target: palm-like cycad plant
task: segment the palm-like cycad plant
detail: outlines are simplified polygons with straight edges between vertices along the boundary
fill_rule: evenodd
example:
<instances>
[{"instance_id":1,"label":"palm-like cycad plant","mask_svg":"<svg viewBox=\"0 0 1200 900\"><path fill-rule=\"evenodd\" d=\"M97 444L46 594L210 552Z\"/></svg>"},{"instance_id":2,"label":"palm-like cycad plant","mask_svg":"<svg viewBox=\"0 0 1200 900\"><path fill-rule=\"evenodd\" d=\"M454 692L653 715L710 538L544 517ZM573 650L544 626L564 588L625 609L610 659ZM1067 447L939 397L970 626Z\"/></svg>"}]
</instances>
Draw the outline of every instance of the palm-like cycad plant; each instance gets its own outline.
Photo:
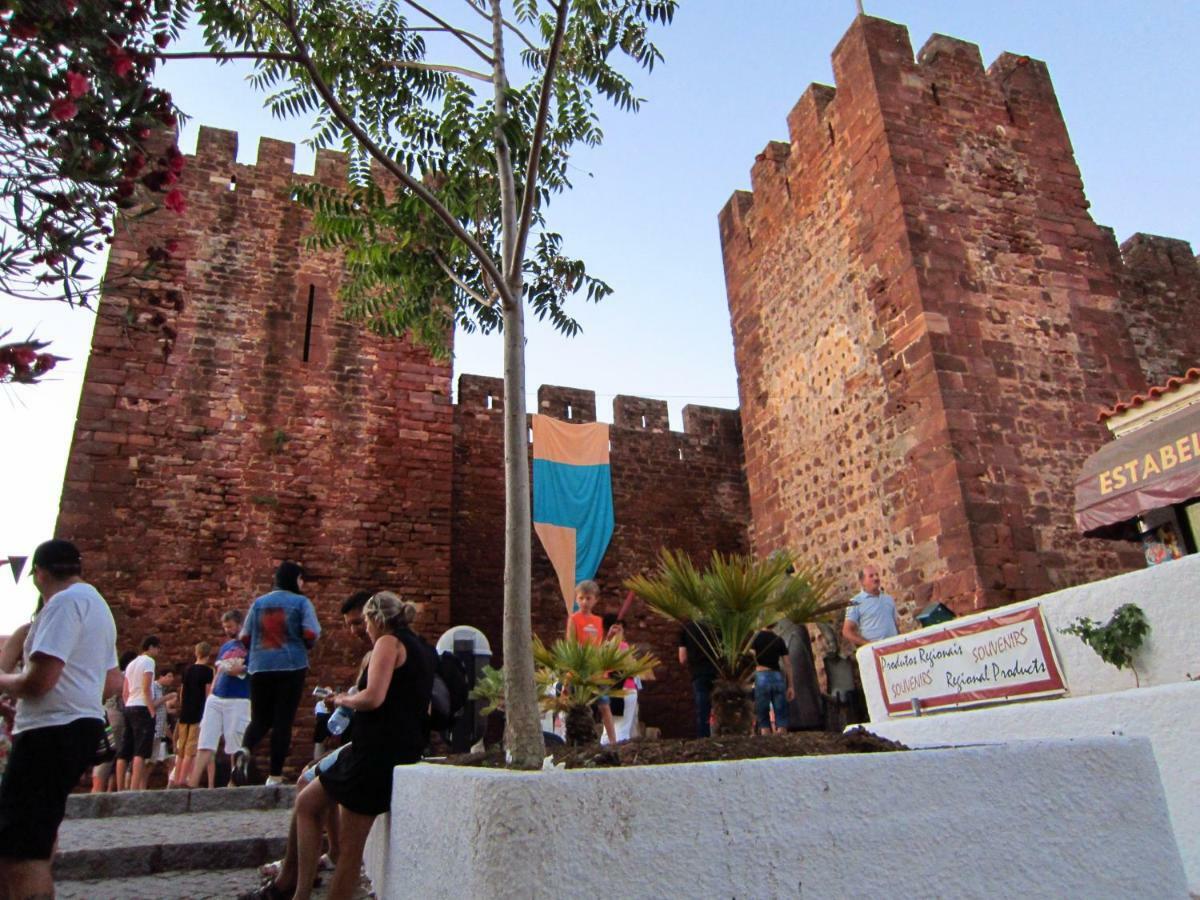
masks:
<instances>
[{"instance_id":1,"label":"palm-like cycad plant","mask_svg":"<svg viewBox=\"0 0 1200 900\"><path fill-rule=\"evenodd\" d=\"M717 671L712 694L716 734L746 734L751 730L753 712L750 689L755 663L749 648L756 632L786 618L801 624L816 621L847 604L828 600L833 581L808 568L794 571L794 559L789 553L775 553L763 561L740 555L725 556L714 551L707 571L700 572L685 553L662 550L659 570L652 578L640 575L627 581L625 586L636 593L655 613L682 624L695 623L700 648Z\"/></svg>"},{"instance_id":2,"label":"palm-like cycad plant","mask_svg":"<svg viewBox=\"0 0 1200 900\"><path fill-rule=\"evenodd\" d=\"M565 737L568 744L586 744L596 739L591 707L603 694L612 697L624 696L626 692L621 686L626 679L648 675L659 662L655 657L632 648L621 649L616 641L605 641L599 644L579 642L574 639L558 639L548 647L535 636L533 650L537 670L536 674L543 708L565 713ZM553 689L555 685L561 686L557 693Z\"/></svg>"},{"instance_id":3,"label":"palm-like cycad plant","mask_svg":"<svg viewBox=\"0 0 1200 900\"><path fill-rule=\"evenodd\" d=\"M627 692L620 686L626 679L647 676L659 662L653 655L630 648L621 649L616 641L607 641L599 645L580 643L573 639L559 639L548 647L535 635L533 645L540 702L543 711L565 712L567 744L586 744L595 739L591 707L602 694L612 697L624 696ZM504 708L504 678L503 671L485 667L470 697L487 701L484 713Z\"/></svg>"}]
</instances>

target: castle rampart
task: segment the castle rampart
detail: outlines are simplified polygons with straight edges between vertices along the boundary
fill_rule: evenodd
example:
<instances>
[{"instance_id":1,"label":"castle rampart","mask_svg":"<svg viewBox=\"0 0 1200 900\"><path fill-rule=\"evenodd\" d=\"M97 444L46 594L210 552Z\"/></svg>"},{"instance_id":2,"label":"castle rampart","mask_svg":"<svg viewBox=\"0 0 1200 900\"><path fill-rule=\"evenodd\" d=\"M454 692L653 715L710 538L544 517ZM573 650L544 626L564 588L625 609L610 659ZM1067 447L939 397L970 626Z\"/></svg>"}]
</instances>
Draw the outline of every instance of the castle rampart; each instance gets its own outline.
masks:
<instances>
[{"instance_id":1,"label":"castle rampart","mask_svg":"<svg viewBox=\"0 0 1200 900\"><path fill-rule=\"evenodd\" d=\"M692 406L683 408L684 432L669 431L665 401L618 395L613 401L610 447L615 523L613 538L596 577L604 590L600 612L617 612L624 596L623 580L634 574L654 569L660 548L683 549L701 561L713 551L747 552L748 507L742 468L742 444L737 410ZM502 380L462 374L455 409L455 446L452 589L454 620L481 627L498 650L502 631L504 515ZM674 662L677 628L650 614L635 600L627 624L628 639L654 652L664 663L639 699L642 720L673 736L688 735L691 727L691 694L685 671ZM547 640L562 636L565 613L556 575L536 538L533 547L533 623L535 632ZM594 391L543 385L538 391L538 411L566 420L584 422L597 421Z\"/></svg>"},{"instance_id":2,"label":"castle rampart","mask_svg":"<svg viewBox=\"0 0 1200 900\"><path fill-rule=\"evenodd\" d=\"M934 598L965 612L1113 573L1139 562L1131 548L1078 539L1071 513L1071 483L1082 460L1106 439L1095 411L1186 368L1200 359L1200 268L1186 243L1138 234L1121 246L1093 220L1045 64L1007 53L985 70L975 45L935 34L915 56L902 26L860 16L833 53L836 86L810 85L787 118L788 140L768 142L749 173L753 192L736 191L719 216L742 411L686 406L683 432L671 431L664 401L623 395L613 401L611 452L616 529L599 574L606 610L617 609L626 577L651 568L662 546L692 553L793 550L852 586L854 569L865 560L880 562L907 615ZM123 648L157 631L170 661L184 660L195 640L216 638L218 614L263 592L280 557L300 558L312 569L318 612L328 631L312 661L322 680L347 684L361 650L338 626L341 599L359 588L394 587L423 606L420 628L432 639L451 623L480 626L500 654L504 532L503 387L500 379L463 375L451 405L451 366L410 341L376 337L339 314L340 258L305 248L310 216L289 198L297 182L344 183L349 168L342 154L319 151L313 177L293 172L294 146L263 139L255 166L236 163L237 135L204 127L181 180L191 208L185 217L161 213L122 223L111 253L109 275L130 269L150 242L178 241L179 251L149 278L113 280L102 301L64 487L57 534L80 543L97 586L113 601ZM643 697L644 719L669 735L689 732L691 691L674 659L675 629L633 605L628 633L665 663ZM549 562L534 541L534 630L548 640L562 632L564 610ZM596 421L596 395L575 387L542 386L535 410L569 421Z\"/></svg>"},{"instance_id":3,"label":"castle rampart","mask_svg":"<svg viewBox=\"0 0 1200 900\"><path fill-rule=\"evenodd\" d=\"M1194 259L1186 248L1157 252L1158 270L1169 257L1171 275L1134 307L1128 284L1145 278L1122 266L1110 233L1091 221L1079 171L1044 62L1004 53L985 71L976 45L935 34L915 57L903 26L860 16L832 54L836 88L813 84L788 116L789 144L769 143L751 168L752 193L736 192L719 217L739 377L755 551L789 545L843 573L868 559L879 562L910 613L932 598L965 612L1111 574L1137 562L1137 555L1111 544L1079 540L1072 517L1071 480L1085 457L1107 439L1095 421L1096 409L1143 387L1156 371L1195 357L1197 346L1163 351L1161 313L1194 286ZM1146 335L1132 339L1126 317L1139 318ZM1170 349L1192 339L1178 334Z\"/></svg>"},{"instance_id":4,"label":"castle rampart","mask_svg":"<svg viewBox=\"0 0 1200 900\"><path fill-rule=\"evenodd\" d=\"M181 178L189 209L184 217L164 212L125 222L114 245L110 276L155 239L180 241L178 257L160 266L152 279L115 281L102 299L62 499L57 532L80 543L92 576L114 608L122 648L135 646L151 631L163 637L165 661L189 660L194 642L219 638L219 615L269 589L273 566L284 557L302 560L312 574L312 592L325 633L312 660L312 672L326 682L348 687L362 649L340 625L339 605L355 589L391 586L422 605L421 627L432 638L450 624L450 518L453 412L450 404L451 368L408 340L386 340L342 320L335 295L341 267L336 257L302 249L309 215L291 201L293 146L264 139L255 167L235 164L236 134L205 128ZM318 169L337 169L325 154Z\"/></svg>"},{"instance_id":5,"label":"castle rampart","mask_svg":"<svg viewBox=\"0 0 1200 900\"><path fill-rule=\"evenodd\" d=\"M293 145L261 140L255 166L236 163L237 134L204 127L180 183L190 203L185 218L161 212L126 223L114 245L112 275L152 241L178 240L179 252L149 279L114 282L102 303L60 510L59 533L79 541L97 582L114 606L123 648L156 631L164 639L166 661L188 659L195 640L217 638L219 614L267 590L273 565L283 556L302 560L314 575L312 593L326 632L312 661L313 678L347 684L362 649L340 628L339 603L356 589L394 587L422 606L421 629L432 640L451 624L477 624L500 651L503 548L502 381L467 375L460 379L458 405L450 405L450 366L408 340L386 340L342 319L336 295L341 261L303 247L310 217L289 198L292 186L310 179L293 171ZM682 547L698 555L746 550L746 506L737 411L687 407L684 433L670 432L665 401L620 396L614 401L613 474L617 530L600 574L615 612L624 577L650 567L660 546ZM686 729L689 693L674 665L646 695L648 720L672 733ZM564 616L556 581L539 546L535 564L535 628L547 640L561 634ZM547 385L538 391L538 411L570 421L596 421L594 392ZM674 631L635 608L630 633L669 661L674 653ZM346 177L345 156L321 152L314 176L331 185Z\"/></svg>"}]
</instances>

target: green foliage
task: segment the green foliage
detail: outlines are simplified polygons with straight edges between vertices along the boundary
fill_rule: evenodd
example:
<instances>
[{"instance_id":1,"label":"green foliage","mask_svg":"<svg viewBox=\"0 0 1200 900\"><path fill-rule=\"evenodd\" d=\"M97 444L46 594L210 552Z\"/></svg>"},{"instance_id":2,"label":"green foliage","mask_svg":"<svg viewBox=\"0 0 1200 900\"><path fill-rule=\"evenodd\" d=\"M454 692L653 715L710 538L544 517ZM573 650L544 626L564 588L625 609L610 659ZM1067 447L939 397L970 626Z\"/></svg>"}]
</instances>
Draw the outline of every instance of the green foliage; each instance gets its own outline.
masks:
<instances>
[{"instance_id":1,"label":"green foliage","mask_svg":"<svg viewBox=\"0 0 1200 900\"><path fill-rule=\"evenodd\" d=\"M1081 617L1062 629L1062 633L1077 636L1095 651L1103 661L1120 669L1128 668L1133 669L1133 655L1139 649L1150 630L1150 626L1141 608L1135 604L1127 603L1117 608L1106 625L1102 625L1087 617Z\"/></svg>"},{"instance_id":2,"label":"green foliage","mask_svg":"<svg viewBox=\"0 0 1200 900\"><path fill-rule=\"evenodd\" d=\"M476 686L468 695L472 699L486 700L486 704L482 711L485 714L504 709L504 699L505 691L503 671L489 666L485 666L476 680Z\"/></svg>"},{"instance_id":3,"label":"green foliage","mask_svg":"<svg viewBox=\"0 0 1200 900\"><path fill-rule=\"evenodd\" d=\"M599 645L580 643L573 639L559 639L548 647L535 636L533 644L539 699L543 711L567 711L573 707L589 707L603 694L619 697L628 693L617 685L627 679L646 676L660 663L653 655L640 652L632 647L622 650L616 641L606 641ZM484 713L504 708L504 689L503 671L487 666L483 670L470 697L487 701ZM566 689L556 694L548 689L560 684Z\"/></svg>"},{"instance_id":4,"label":"green foliage","mask_svg":"<svg viewBox=\"0 0 1200 900\"><path fill-rule=\"evenodd\" d=\"M159 193L168 207L182 214L186 200L175 185L184 162L177 148L151 136L175 125L178 113L169 94L150 86L158 52L180 33L182 8L169 0L8 0L0 5L0 288L11 295L44 298L54 292L70 303L89 305L94 287L84 268L85 260L111 242L113 213L118 209L134 210ZM147 246L145 263L162 262L172 251L166 245Z\"/></svg>"},{"instance_id":5,"label":"green foliage","mask_svg":"<svg viewBox=\"0 0 1200 900\"><path fill-rule=\"evenodd\" d=\"M748 650L756 632L786 618L800 624L818 621L848 604L828 601L833 581L820 575L812 567L801 567L789 576L795 558L786 553L777 553L762 561L739 555L725 556L714 551L707 571L700 572L685 553L662 550L659 571L652 577L640 575L625 582L655 613L681 624L692 622L705 626L701 649L717 669L718 678L741 685L751 677L755 663Z\"/></svg>"},{"instance_id":6,"label":"green foliage","mask_svg":"<svg viewBox=\"0 0 1200 900\"><path fill-rule=\"evenodd\" d=\"M628 693L619 686L627 679L648 675L660 662L654 657L630 647L622 650L617 641L605 641L599 644L580 642L572 638L560 638L548 647L535 636L533 646L542 706L545 710L566 711L572 708L591 706L601 695L620 697ZM563 689L555 695L548 690L557 684Z\"/></svg>"},{"instance_id":7,"label":"green foliage","mask_svg":"<svg viewBox=\"0 0 1200 900\"><path fill-rule=\"evenodd\" d=\"M547 94L548 114L539 133L544 77L556 41L556 6L542 0L495 3L505 22L495 35L492 2L467 0L454 13L400 0L309 0L280 4L267 0L195 0L208 45L215 51L259 53L252 84L268 93L267 106L276 117L309 116L314 122L313 147L342 149L350 156L350 185L309 184L296 187L295 198L314 212L313 248L343 251L346 265L341 290L345 313L383 334L412 333L427 346L445 351L453 327L489 332L502 326L505 289L516 283L532 313L570 337L580 328L565 306L572 296L596 302L612 290L564 251L562 236L547 228L543 212L552 196L570 187L568 160L574 146L597 146L603 138L593 106L599 97L632 112L641 106L631 81L617 69L622 61L650 71L662 55L649 39L649 25L670 23L677 0L577 0L570 8ZM505 219L505 185L511 185L510 205L530 191L530 238L527 246L515 218ZM384 165L394 166L428 191L445 216L411 189L400 189ZM542 134L535 172L527 170L536 136ZM517 46L516 55L497 40Z\"/></svg>"}]
</instances>

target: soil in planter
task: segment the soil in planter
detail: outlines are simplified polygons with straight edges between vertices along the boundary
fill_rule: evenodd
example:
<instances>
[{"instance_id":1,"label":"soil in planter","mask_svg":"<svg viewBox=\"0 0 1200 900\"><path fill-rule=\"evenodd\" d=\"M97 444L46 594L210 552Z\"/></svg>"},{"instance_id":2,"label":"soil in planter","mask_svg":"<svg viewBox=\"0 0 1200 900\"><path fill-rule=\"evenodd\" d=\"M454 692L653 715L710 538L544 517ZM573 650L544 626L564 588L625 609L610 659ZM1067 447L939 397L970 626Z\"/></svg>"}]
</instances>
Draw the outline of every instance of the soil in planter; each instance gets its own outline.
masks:
<instances>
[{"instance_id":1,"label":"soil in planter","mask_svg":"<svg viewBox=\"0 0 1200 900\"><path fill-rule=\"evenodd\" d=\"M565 763L566 768L628 766L819 755L902 751L909 749L901 744L878 736L862 729L848 733L803 732L759 736L735 735L683 740L635 740L622 743L613 748L592 744L574 747L559 746L551 749L555 763ZM498 747L485 752L450 756L444 760L445 764L501 768L504 764L503 750Z\"/></svg>"}]
</instances>

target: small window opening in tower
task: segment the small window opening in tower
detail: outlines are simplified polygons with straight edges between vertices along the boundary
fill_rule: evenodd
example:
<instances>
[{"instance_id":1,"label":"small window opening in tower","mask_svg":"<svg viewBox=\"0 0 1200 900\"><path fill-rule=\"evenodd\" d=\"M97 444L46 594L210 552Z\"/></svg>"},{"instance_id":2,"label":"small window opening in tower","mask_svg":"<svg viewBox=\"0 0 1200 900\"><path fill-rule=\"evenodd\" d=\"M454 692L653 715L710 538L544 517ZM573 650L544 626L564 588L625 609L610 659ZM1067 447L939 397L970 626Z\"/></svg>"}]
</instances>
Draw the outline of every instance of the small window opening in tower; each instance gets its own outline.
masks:
<instances>
[{"instance_id":1,"label":"small window opening in tower","mask_svg":"<svg viewBox=\"0 0 1200 900\"><path fill-rule=\"evenodd\" d=\"M641 426L643 429L647 429L647 418L644 414L641 418Z\"/></svg>"},{"instance_id":2,"label":"small window opening in tower","mask_svg":"<svg viewBox=\"0 0 1200 900\"><path fill-rule=\"evenodd\" d=\"M940 106L940 99L938 87L936 84L932 84L932 98L935 104Z\"/></svg>"},{"instance_id":3,"label":"small window opening in tower","mask_svg":"<svg viewBox=\"0 0 1200 900\"><path fill-rule=\"evenodd\" d=\"M492 395L487 395L485 402L486 409L490 410L494 408L494 399Z\"/></svg>"},{"instance_id":4,"label":"small window opening in tower","mask_svg":"<svg viewBox=\"0 0 1200 900\"><path fill-rule=\"evenodd\" d=\"M1015 118L1011 104L1007 100L1005 103L1005 107L1008 119L1011 124L1015 124Z\"/></svg>"},{"instance_id":5,"label":"small window opening in tower","mask_svg":"<svg viewBox=\"0 0 1200 900\"><path fill-rule=\"evenodd\" d=\"M829 143L833 144L833 125L826 123L825 127L829 130Z\"/></svg>"},{"instance_id":6,"label":"small window opening in tower","mask_svg":"<svg viewBox=\"0 0 1200 900\"><path fill-rule=\"evenodd\" d=\"M303 351L303 362L308 362L310 357L311 340L315 302L315 285L310 284L308 297L306 323L304 336Z\"/></svg>"},{"instance_id":7,"label":"small window opening in tower","mask_svg":"<svg viewBox=\"0 0 1200 900\"><path fill-rule=\"evenodd\" d=\"M572 407L569 403L566 407L566 418L569 420L573 418L573 411Z\"/></svg>"},{"instance_id":8,"label":"small window opening in tower","mask_svg":"<svg viewBox=\"0 0 1200 900\"><path fill-rule=\"evenodd\" d=\"M684 453L682 448L681 446L678 450L678 457L681 462L684 458Z\"/></svg>"},{"instance_id":9,"label":"small window opening in tower","mask_svg":"<svg viewBox=\"0 0 1200 900\"><path fill-rule=\"evenodd\" d=\"M228 185L228 190L232 192L237 190L237 179L236 175L231 175Z\"/></svg>"},{"instance_id":10,"label":"small window opening in tower","mask_svg":"<svg viewBox=\"0 0 1200 900\"><path fill-rule=\"evenodd\" d=\"M532 428L528 428L528 441L531 445L533 441L533 432Z\"/></svg>"}]
</instances>

